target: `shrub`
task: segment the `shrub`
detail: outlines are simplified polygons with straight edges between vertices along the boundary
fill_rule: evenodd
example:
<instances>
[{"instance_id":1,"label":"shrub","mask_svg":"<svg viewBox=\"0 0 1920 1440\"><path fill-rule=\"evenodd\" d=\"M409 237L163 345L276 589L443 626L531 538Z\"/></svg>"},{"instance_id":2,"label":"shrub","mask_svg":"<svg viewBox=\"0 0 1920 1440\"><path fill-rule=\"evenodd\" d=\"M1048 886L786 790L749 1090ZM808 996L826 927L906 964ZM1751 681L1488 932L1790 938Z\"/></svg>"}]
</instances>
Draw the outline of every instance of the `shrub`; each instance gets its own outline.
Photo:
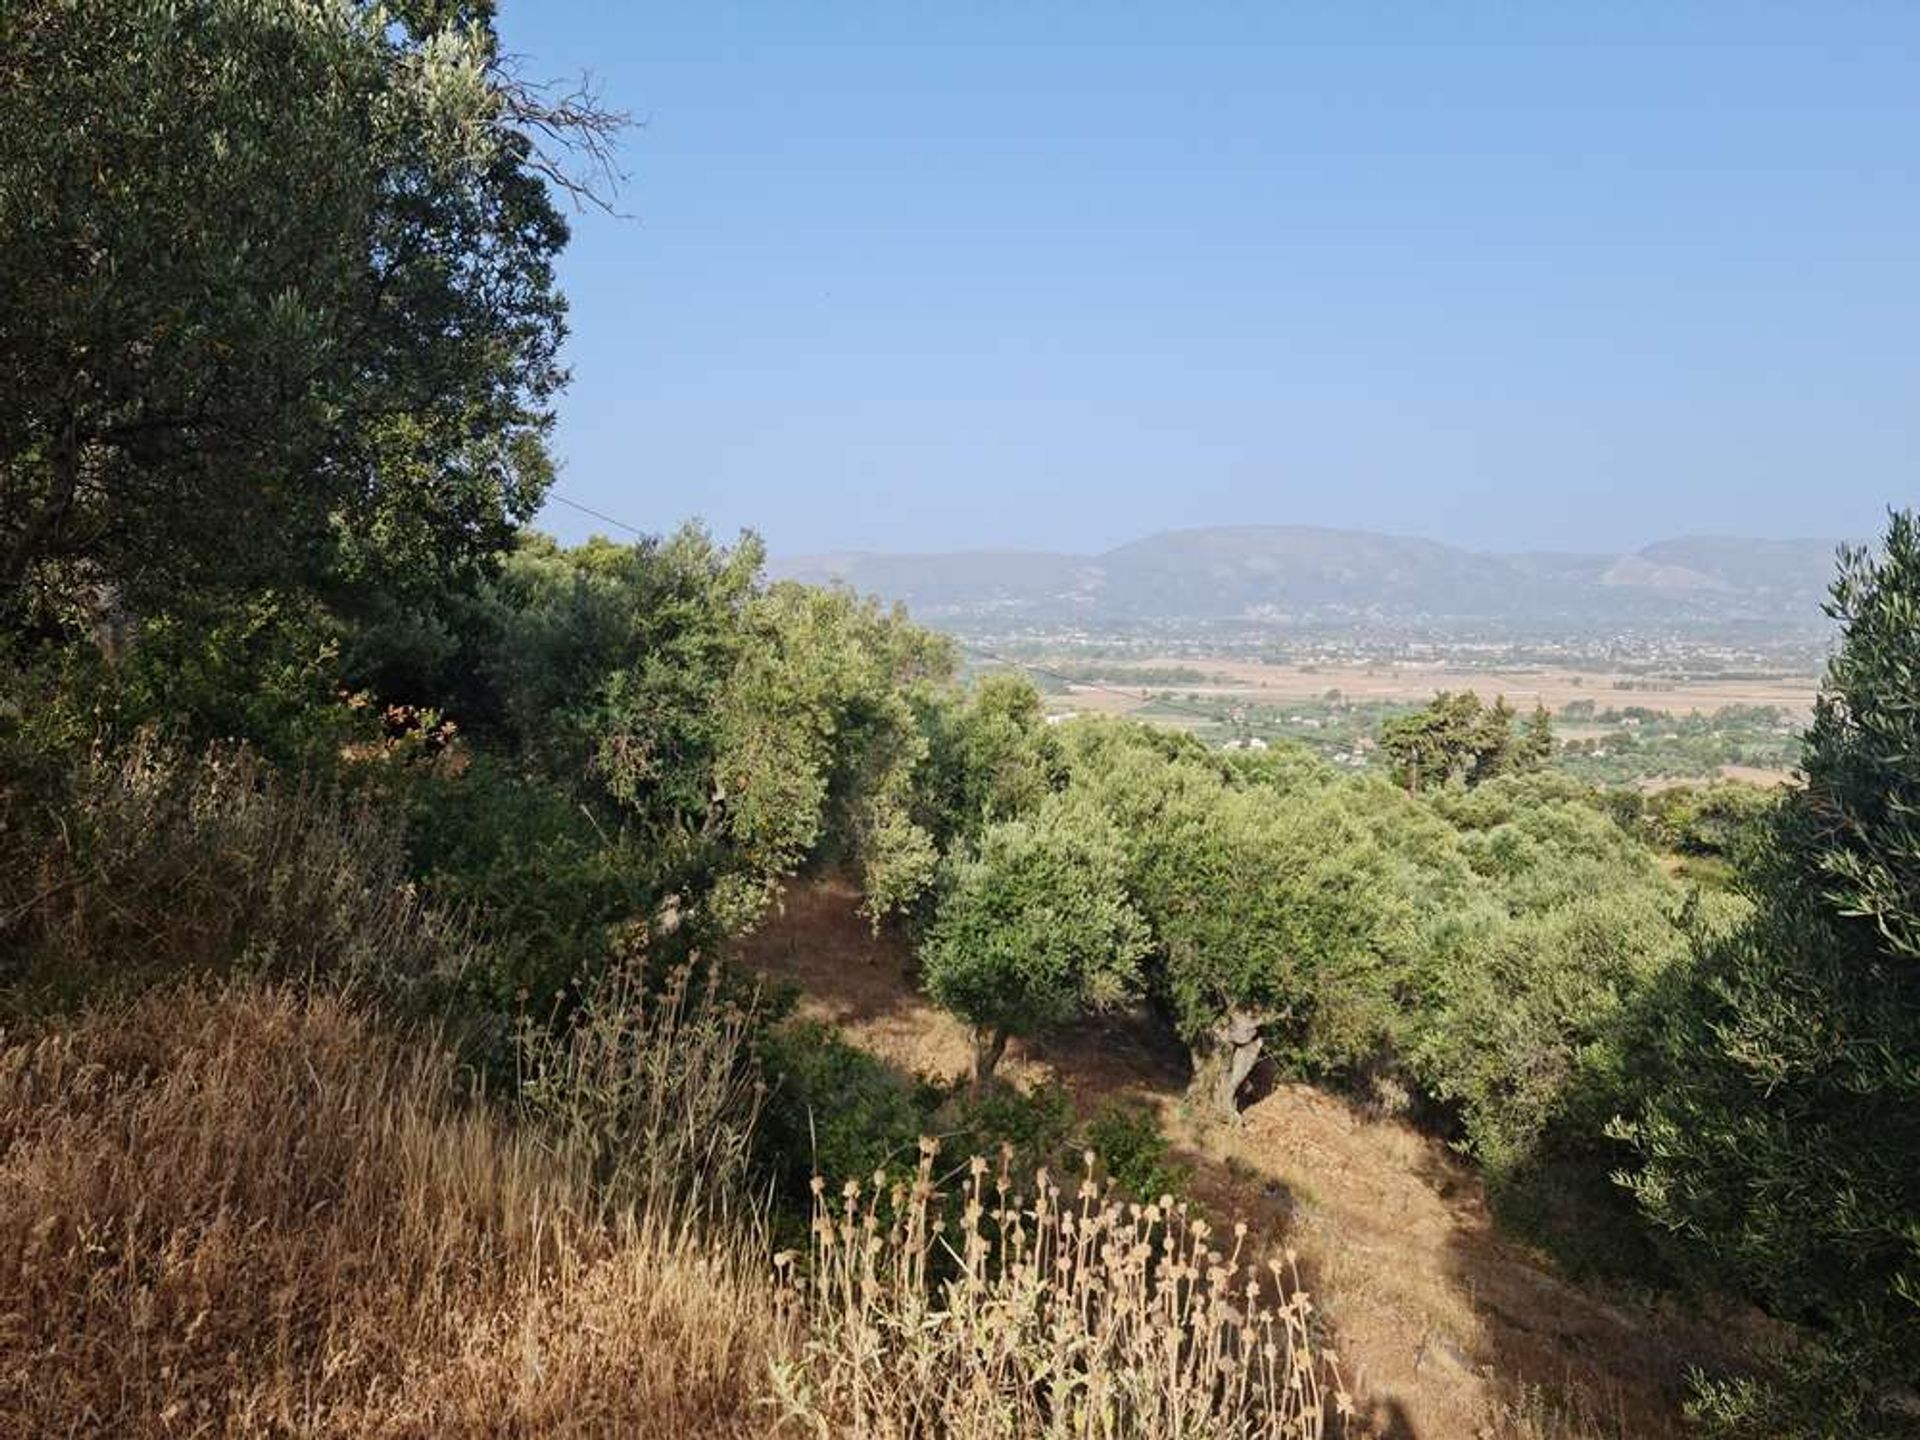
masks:
<instances>
[{"instance_id":1,"label":"shrub","mask_svg":"<svg viewBox=\"0 0 1920 1440\"><path fill-rule=\"evenodd\" d=\"M1071 1094L1058 1082L1045 1082L1025 1091L1009 1086L959 1091L935 1114L944 1145L959 1154L1003 1154L1016 1169L1025 1172L1067 1164L1078 1149L1072 1145L1075 1115Z\"/></svg>"},{"instance_id":2,"label":"shrub","mask_svg":"<svg viewBox=\"0 0 1920 1440\"><path fill-rule=\"evenodd\" d=\"M774 1174L780 1193L804 1215L810 1178L818 1173L833 1184L904 1163L928 1128L933 1097L840 1037L832 1027L819 1022L795 1020L771 1029L761 1044L761 1058L768 1088L766 1114L757 1136L763 1161Z\"/></svg>"},{"instance_id":3,"label":"shrub","mask_svg":"<svg viewBox=\"0 0 1920 1440\"><path fill-rule=\"evenodd\" d=\"M328 770L343 747L369 733L369 715L344 697L338 662L340 626L316 605L269 593L238 600L212 613L171 613L136 619L117 615L92 638L53 642L0 633L0 752L9 764L53 760L57 769L96 743L117 752L149 733L188 751L212 744L244 744L274 764Z\"/></svg>"},{"instance_id":4,"label":"shrub","mask_svg":"<svg viewBox=\"0 0 1920 1440\"><path fill-rule=\"evenodd\" d=\"M4 813L9 842L0 869L0 933L10 957L3 976L17 1000L69 1001L101 984L120 986L196 971L237 968L281 974L319 974L374 982L393 994L421 995L452 983L482 952L460 912L426 903L409 881L401 828L392 812L319 782L288 779L242 746L187 752L144 736L118 753L95 752L71 766L52 794L10 793Z\"/></svg>"},{"instance_id":5,"label":"shrub","mask_svg":"<svg viewBox=\"0 0 1920 1440\"><path fill-rule=\"evenodd\" d=\"M1039 693L1023 674L996 671L979 677L964 695L944 694L928 697L921 707L920 726L928 738L928 754L915 773L915 787L931 833L944 847L974 839L987 824L1032 816L1063 779L1057 741L1047 724Z\"/></svg>"},{"instance_id":6,"label":"shrub","mask_svg":"<svg viewBox=\"0 0 1920 1440\"><path fill-rule=\"evenodd\" d=\"M484 916L487 951L462 977L469 997L502 1012L525 1009L543 1017L570 994L569 986L592 980L613 952L615 928L652 914L661 899L653 858L628 841L614 822L604 826L561 786L478 753L460 771L415 775L404 788L410 863L429 895L444 906Z\"/></svg>"},{"instance_id":7,"label":"shrub","mask_svg":"<svg viewBox=\"0 0 1920 1440\"><path fill-rule=\"evenodd\" d=\"M1623 1076L1633 1002L1687 954L1687 934L1675 923L1678 898L1636 889L1601 893L1536 914L1496 922L1462 939L1462 949L1439 960L1407 1042L1409 1063L1432 1095L1458 1106L1465 1145L1495 1177L1528 1160L1547 1138L1592 1145L1628 1097Z\"/></svg>"},{"instance_id":8,"label":"shrub","mask_svg":"<svg viewBox=\"0 0 1920 1440\"><path fill-rule=\"evenodd\" d=\"M1679 785L1660 790L1646 799L1643 826L1650 843L1686 856L1737 860L1754 839L1764 838L1765 819L1780 796L1733 780L1697 785Z\"/></svg>"},{"instance_id":9,"label":"shrub","mask_svg":"<svg viewBox=\"0 0 1920 1440\"><path fill-rule=\"evenodd\" d=\"M1184 1190L1189 1174L1188 1168L1170 1160L1170 1147L1151 1108L1110 1101L1089 1120L1084 1131L1086 1147L1096 1154L1112 1187L1118 1193L1142 1202L1178 1195Z\"/></svg>"}]
</instances>

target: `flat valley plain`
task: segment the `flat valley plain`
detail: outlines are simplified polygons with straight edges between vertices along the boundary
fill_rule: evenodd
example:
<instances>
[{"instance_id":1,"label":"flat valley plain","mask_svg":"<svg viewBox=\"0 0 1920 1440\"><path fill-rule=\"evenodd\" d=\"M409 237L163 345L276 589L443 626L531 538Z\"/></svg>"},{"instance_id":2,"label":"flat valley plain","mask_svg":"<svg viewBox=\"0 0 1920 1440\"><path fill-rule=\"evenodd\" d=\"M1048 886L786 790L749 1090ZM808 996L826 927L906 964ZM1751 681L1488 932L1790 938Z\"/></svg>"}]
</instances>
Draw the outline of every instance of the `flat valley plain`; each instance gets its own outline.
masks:
<instances>
[{"instance_id":1,"label":"flat valley plain","mask_svg":"<svg viewBox=\"0 0 1920 1440\"><path fill-rule=\"evenodd\" d=\"M1319 700L1335 689L1349 702L1420 705L1440 691L1473 690L1489 703L1502 695L1519 710L1541 703L1557 716L1571 703L1590 700L1598 709L1637 707L1673 714L1707 714L1731 706L1774 706L1802 720L1810 716L1819 680L1814 674L1668 678L1636 670L1609 671L1563 667L1484 668L1450 663L1389 661L1313 663L1277 663L1231 657L1179 654L1103 663L1100 681L1068 683L1061 696L1076 710L1122 713L1139 708L1157 696L1194 694L1266 704ZM1204 674L1203 681L1167 683L1156 674L1176 667ZM1052 662L1042 658L1034 667L1043 670ZM1084 671L1087 662L1071 658L1075 667Z\"/></svg>"},{"instance_id":2,"label":"flat valley plain","mask_svg":"<svg viewBox=\"0 0 1920 1440\"><path fill-rule=\"evenodd\" d=\"M1650 789L1719 777L1767 787L1792 782L1800 732L1810 718L1819 682L1814 674L1773 667L1709 668L1705 673L1669 672L1631 662L1623 666L1364 657L1287 660L1188 652L1145 654L1096 661L1050 656L1030 662L1032 671L1046 681L1051 712L1120 714L1191 732L1212 744L1298 742L1340 765L1368 768L1378 765L1377 735L1388 718L1427 703L1439 691L1474 691L1489 705L1502 696L1522 716L1541 703L1554 716L1560 768L1588 782Z\"/></svg>"}]
</instances>

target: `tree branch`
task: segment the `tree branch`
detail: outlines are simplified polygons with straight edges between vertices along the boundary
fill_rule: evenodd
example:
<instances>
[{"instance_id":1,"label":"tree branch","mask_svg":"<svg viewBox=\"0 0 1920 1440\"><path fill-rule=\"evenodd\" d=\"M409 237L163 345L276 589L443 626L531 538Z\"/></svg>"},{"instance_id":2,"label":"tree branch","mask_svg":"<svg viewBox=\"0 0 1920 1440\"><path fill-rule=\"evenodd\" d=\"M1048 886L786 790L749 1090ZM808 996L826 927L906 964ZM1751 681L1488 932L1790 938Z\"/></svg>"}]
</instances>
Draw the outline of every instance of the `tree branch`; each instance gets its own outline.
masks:
<instances>
[{"instance_id":1,"label":"tree branch","mask_svg":"<svg viewBox=\"0 0 1920 1440\"><path fill-rule=\"evenodd\" d=\"M526 80L520 73L518 57L502 55L489 68L501 103L503 124L529 143L524 163L567 196L578 210L591 206L611 215L619 215L612 202L627 176L617 162L619 136L635 123L629 113L604 106L596 81L587 73L572 82Z\"/></svg>"}]
</instances>

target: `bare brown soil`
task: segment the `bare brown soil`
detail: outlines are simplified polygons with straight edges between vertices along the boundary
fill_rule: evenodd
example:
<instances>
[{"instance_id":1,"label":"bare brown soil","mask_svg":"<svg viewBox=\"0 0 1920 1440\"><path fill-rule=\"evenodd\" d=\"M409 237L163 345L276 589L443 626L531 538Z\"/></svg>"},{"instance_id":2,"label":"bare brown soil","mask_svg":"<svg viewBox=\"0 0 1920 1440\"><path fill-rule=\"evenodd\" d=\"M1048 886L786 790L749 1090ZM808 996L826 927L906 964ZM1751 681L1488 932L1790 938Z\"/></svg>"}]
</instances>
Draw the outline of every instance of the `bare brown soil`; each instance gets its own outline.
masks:
<instances>
[{"instance_id":1,"label":"bare brown soil","mask_svg":"<svg viewBox=\"0 0 1920 1440\"><path fill-rule=\"evenodd\" d=\"M1600 1436L1639 1440L1682 1435L1675 1409L1688 1360L1720 1349L1706 1321L1602 1298L1553 1274L1539 1259L1495 1232L1477 1177L1445 1145L1399 1121L1370 1116L1347 1101L1304 1085L1280 1084L1231 1125L1194 1113L1184 1095L1186 1076L1180 1053L1144 1016L1119 1016L1039 1043L1014 1042L1001 1068L1007 1081L1025 1087L1050 1079L1065 1085L1083 1111L1112 1100L1152 1107L1191 1175L1190 1196L1220 1222L1247 1221L1252 1242L1269 1251L1294 1248L1329 1320L1348 1383L1364 1400L1373 1435L1404 1440ZM908 952L897 939L872 934L850 885L831 881L790 888L781 912L737 949L746 966L799 989L801 1014L833 1023L849 1040L902 1071L952 1078L966 1073L970 1046L964 1026L926 1001L913 986Z\"/></svg>"}]
</instances>

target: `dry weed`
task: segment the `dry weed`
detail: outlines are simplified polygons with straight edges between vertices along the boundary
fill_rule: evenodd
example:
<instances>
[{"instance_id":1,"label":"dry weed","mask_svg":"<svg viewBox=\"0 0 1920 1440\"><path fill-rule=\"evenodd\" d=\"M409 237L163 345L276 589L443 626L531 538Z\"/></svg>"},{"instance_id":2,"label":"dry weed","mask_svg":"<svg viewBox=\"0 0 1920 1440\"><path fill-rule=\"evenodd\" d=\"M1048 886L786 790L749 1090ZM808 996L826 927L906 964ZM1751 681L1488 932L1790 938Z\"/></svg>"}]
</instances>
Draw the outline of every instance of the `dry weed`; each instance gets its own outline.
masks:
<instances>
[{"instance_id":1,"label":"dry weed","mask_svg":"<svg viewBox=\"0 0 1920 1440\"><path fill-rule=\"evenodd\" d=\"M648 988L640 959L619 963L590 985L565 1031L523 1022L518 1038L521 1108L539 1134L572 1164L585 1165L607 1203L652 1208L670 1206L678 1213L724 1214L746 1190L754 1130L765 1092L748 1051L754 1011L727 998L718 966L678 968L657 992Z\"/></svg>"},{"instance_id":2,"label":"dry weed","mask_svg":"<svg viewBox=\"0 0 1920 1440\"><path fill-rule=\"evenodd\" d=\"M761 1244L743 1229L691 1231L666 1211L605 1213L585 1165L537 1145L465 1092L444 1049L395 1041L342 999L239 985L159 992L0 1054L0 1434L423 1436L498 1434L672 1436L761 1433L766 1411L756 1403L776 1322Z\"/></svg>"},{"instance_id":3,"label":"dry weed","mask_svg":"<svg viewBox=\"0 0 1920 1440\"><path fill-rule=\"evenodd\" d=\"M934 1144L923 1141L921 1163L910 1181L849 1182L837 1203L818 1181L810 1257L780 1256L783 1310L795 1319L796 1348L775 1365L775 1386L788 1415L816 1435L878 1440L1019 1436L1087 1440L1230 1440L1236 1437L1321 1437L1349 1407L1328 1354L1317 1349L1312 1301L1280 1262L1265 1274L1241 1262L1243 1226L1223 1254L1210 1227L1180 1204L1123 1204L1097 1185L1095 1158L1087 1155L1087 1176L1070 1195L1039 1171L1030 1197L1016 1193L1004 1156L997 1176L978 1158L966 1167L957 1226L950 1228L934 1180Z\"/></svg>"},{"instance_id":4,"label":"dry weed","mask_svg":"<svg viewBox=\"0 0 1920 1440\"><path fill-rule=\"evenodd\" d=\"M213 968L370 979L391 993L450 978L468 961L476 941L465 921L426 904L408 879L402 831L394 808L354 803L330 786L285 777L244 747L218 746L188 754L144 735L117 753L94 752L73 765L58 792L31 805L17 795L0 816L0 945L6 951L0 982L52 991L60 1001Z\"/></svg>"}]
</instances>

